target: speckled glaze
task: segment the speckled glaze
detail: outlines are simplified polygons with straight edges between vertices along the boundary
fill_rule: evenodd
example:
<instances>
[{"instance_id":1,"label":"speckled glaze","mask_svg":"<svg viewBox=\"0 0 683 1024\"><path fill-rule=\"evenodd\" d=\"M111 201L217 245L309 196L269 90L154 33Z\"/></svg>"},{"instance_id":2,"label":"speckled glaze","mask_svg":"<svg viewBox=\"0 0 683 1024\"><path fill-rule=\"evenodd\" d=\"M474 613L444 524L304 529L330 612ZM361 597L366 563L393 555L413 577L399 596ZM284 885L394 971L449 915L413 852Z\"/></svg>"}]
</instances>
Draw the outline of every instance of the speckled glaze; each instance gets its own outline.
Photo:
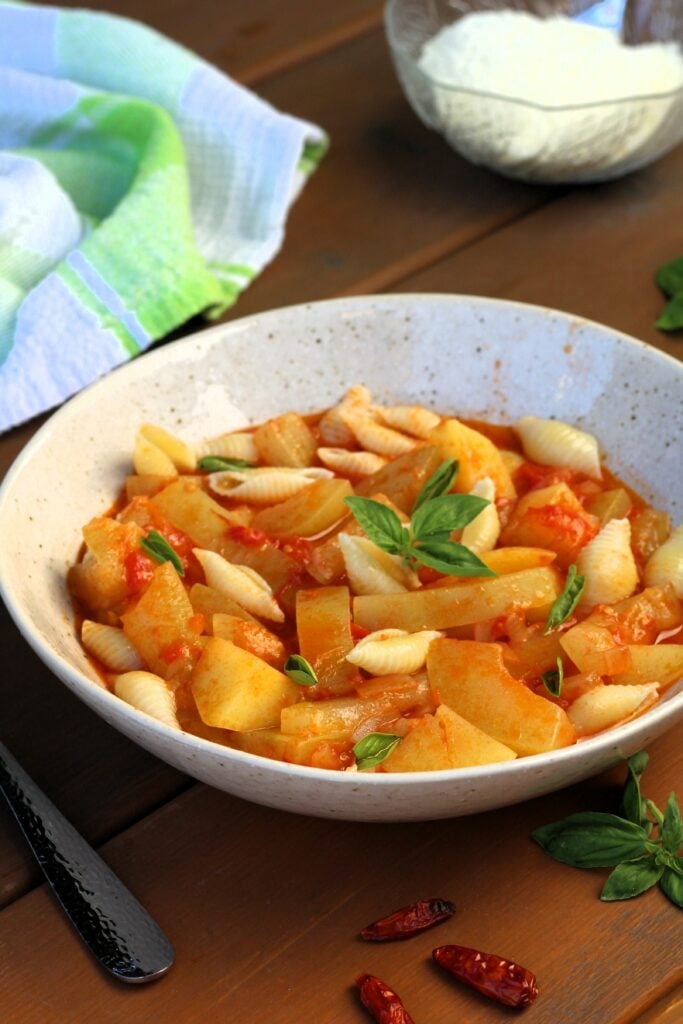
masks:
<instances>
[{"instance_id":1,"label":"speckled glaze","mask_svg":"<svg viewBox=\"0 0 683 1024\"><path fill-rule=\"evenodd\" d=\"M129 707L106 690L92 672L76 638L64 574L79 550L83 523L108 508L130 469L135 430L142 419L159 423L193 442L291 409L314 410L334 403L351 383L366 383L382 403L422 403L436 410L506 422L526 413L565 419L597 435L611 469L680 523L683 506L679 445L683 423L683 368L668 356L603 326L533 306L466 296L398 295L338 300L277 310L208 330L145 355L113 373L69 402L42 428L18 458L0 492L0 589L16 623L43 661L75 693L116 728L164 760L202 781L253 801L306 814L370 821L422 820L473 813L534 797L597 773L644 746L683 717L683 695L681 683L640 719L564 750L484 767L412 774L362 775L285 765L173 731Z\"/></svg>"}]
</instances>

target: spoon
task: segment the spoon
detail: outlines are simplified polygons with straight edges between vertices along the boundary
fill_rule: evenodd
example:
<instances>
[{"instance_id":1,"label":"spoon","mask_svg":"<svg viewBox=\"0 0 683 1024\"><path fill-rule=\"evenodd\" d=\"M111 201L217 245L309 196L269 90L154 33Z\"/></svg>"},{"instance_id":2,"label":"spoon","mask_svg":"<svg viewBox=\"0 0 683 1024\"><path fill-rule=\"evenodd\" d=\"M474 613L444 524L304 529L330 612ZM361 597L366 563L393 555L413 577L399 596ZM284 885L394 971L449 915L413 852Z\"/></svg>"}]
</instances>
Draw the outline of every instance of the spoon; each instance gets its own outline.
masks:
<instances>
[{"instance_id":1,"label":"spoon","mask_svg":"<svg viewBox=\"0 0 683 1024\"><path fill-rule=\"evenodd\" d=\"M82 940L102 966L118 980L129 983L143 983L156 979L167 972L174 960L174 950L166 935L132 894L23 770L4 745L0 742L0 789L61 906Z\"/></svg>"}]
</instances>

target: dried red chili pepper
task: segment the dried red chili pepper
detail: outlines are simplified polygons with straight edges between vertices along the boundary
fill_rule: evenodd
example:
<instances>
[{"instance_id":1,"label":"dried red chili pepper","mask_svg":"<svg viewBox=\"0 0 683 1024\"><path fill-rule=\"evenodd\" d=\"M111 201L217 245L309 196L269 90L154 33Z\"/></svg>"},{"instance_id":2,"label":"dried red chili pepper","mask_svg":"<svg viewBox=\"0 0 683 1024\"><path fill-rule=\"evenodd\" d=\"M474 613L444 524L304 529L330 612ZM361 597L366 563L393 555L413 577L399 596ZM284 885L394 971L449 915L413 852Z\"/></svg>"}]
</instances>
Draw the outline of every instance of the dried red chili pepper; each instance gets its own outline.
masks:
<instances>
[{"instance_id":1,"label":"dried red chili pepper","mask_svg":"<svg viewBox=\"0 0 683 1024\"><path fill-rule=\"evenodd\" d=\"M533 1002L538 994L535 975L527 969L511 961L495 955L456 945L448 945L434 949L432 955L437 964L442 967L459 980L473 987L483 994L505 1005L520 1008L527 1006Z\"/></svg>"},{"instance_id":2,"label":"dried red chili pepper","mask_svg":"<svg viewBox=\"0 0 683 1024\"><path fill-rule=\"evenodd\" d=\"M455 910L454 904L448 900L434 898L417 901L397 911L366 926L360 933L362 939L375 942L392 941L408 938L444 921L451 917Z\"/></svg>"},{"instance_id":3,"label":"dried red chili pepper","mask_svg":"<svg viewBox=\"0 0 683 1024\"><path fill-rule=\"evenodd\" d=\"M375 976L368 974L362 974L356 980L360 993L360 997L363 1004L370 1012L378 1024L414 1024L413 1020L404 1007L398 995L382 981Z\"/></svg>"}]
</instances>

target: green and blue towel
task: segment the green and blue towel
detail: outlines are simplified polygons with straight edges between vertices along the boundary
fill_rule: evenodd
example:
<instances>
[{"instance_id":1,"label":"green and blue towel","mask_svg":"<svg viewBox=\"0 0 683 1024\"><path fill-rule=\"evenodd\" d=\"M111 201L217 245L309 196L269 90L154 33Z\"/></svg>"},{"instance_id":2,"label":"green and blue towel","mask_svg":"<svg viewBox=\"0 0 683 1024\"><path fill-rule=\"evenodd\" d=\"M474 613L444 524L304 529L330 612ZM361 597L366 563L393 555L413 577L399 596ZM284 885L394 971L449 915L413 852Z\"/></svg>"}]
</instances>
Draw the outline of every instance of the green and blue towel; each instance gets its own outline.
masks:
<instances>
[{"instance_id":1,"label":"green and blue towel","mask_svg":"<svg viewBox=\"0 0 683 1024\"><path fill-rule=\"evenodd\" d=\"M281 246L288 209L324 151L327 139L317 127L279 112L206 62L145 26L110 14L0 2L0 432L56 405L197 313L221 314L275 255Z\"/></svg>"}]
</instances>

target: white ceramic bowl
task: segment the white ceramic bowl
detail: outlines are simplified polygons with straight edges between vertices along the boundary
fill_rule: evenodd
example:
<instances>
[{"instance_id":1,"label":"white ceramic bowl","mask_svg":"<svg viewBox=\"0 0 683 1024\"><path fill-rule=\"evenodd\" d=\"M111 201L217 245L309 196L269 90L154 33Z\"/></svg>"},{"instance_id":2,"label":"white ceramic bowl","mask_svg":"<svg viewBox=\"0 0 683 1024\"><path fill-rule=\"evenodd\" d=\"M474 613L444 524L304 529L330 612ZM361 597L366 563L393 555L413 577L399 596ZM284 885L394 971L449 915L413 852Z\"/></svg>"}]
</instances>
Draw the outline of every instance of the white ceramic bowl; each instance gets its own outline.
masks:
<instances>
[{"instance_id":1,"label":"white ceramic bowl","mask_svg":"<svg viewBox=\"0 0 683 1024\"><path fill-rule=\"evenodd\" d=\"M333 403L351 383L364 382L383 400L421 402L440 410L505 422L525 413L564 418L596 433L614 471L680 522L683 496L677 445L681 435L683 368L669 357L605 327L561 313L521 304L462 296L400 295L336 300L278 310L211 329L145 355L78 395L45 424L18 458L0 491L0 589L13 617L32 647L63 683L116 728L167 762L207 783L253 801L306 814L361 820L420 820L473 813L534 797L597 773L644 746L683 717L681 684L641 718L572 747L491 766L413 774L349 774L282 764L173 731L131 708L104 689L88 664L76 637L64 573L77 556L83 523L109 507L129 470L135 430L142 419L158 422L192 441L291 409L313 410Z\"/></svg>"}]
</instances>

